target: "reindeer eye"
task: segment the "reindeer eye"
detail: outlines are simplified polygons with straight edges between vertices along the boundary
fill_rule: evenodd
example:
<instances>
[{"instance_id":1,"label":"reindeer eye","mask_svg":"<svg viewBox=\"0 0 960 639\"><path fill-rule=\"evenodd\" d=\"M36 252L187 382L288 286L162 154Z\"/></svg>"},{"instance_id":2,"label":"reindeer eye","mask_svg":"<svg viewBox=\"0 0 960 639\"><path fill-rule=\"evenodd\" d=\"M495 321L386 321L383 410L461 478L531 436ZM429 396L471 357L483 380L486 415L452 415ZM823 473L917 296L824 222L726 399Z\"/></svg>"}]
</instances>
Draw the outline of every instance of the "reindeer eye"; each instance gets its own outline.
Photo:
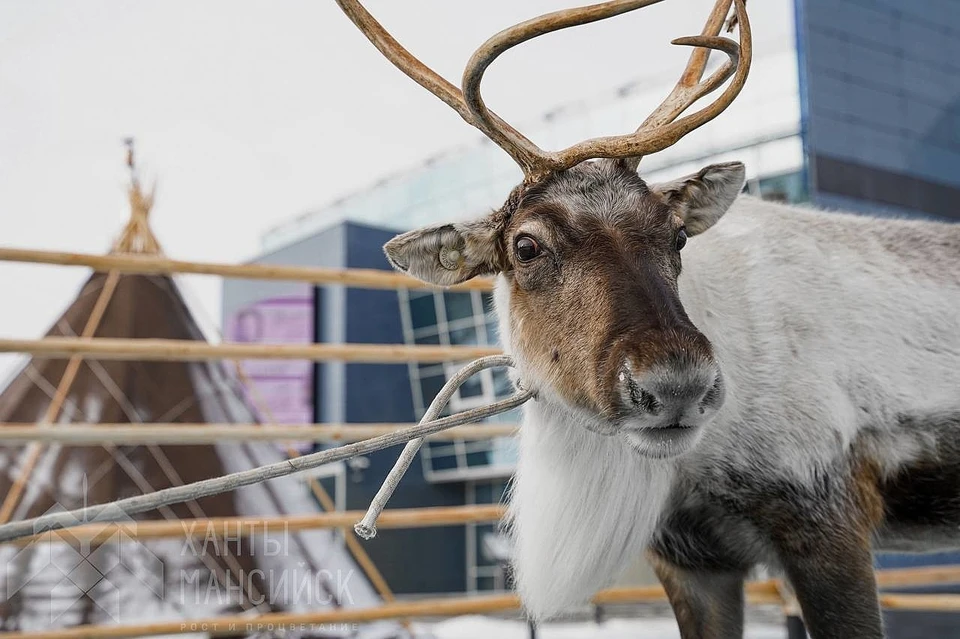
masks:
<instances>
[{"instance_id":1,"label":"reindeer eye","mask_svg":"<svg viewBox=\"0 0 960 639\"><path fill-rule=\"evenodd\" d=\"M681 228L677 234L676 243L676 250L678 251L682 250L685 245L687 241L687 234L685 228Z\"/></svg>"},{"instance_id":2,"label":"reindeer eye","mask_svg":"<svg viewBox=\"0 0 960 639\"><path fill-rule=\"evenodd\" d=\"M515 247L517 258L522 262L527 262L537 257L541 254L542 250L538 243L531 236L520 236L515 241Z\"/></svg>"}]
</instances>

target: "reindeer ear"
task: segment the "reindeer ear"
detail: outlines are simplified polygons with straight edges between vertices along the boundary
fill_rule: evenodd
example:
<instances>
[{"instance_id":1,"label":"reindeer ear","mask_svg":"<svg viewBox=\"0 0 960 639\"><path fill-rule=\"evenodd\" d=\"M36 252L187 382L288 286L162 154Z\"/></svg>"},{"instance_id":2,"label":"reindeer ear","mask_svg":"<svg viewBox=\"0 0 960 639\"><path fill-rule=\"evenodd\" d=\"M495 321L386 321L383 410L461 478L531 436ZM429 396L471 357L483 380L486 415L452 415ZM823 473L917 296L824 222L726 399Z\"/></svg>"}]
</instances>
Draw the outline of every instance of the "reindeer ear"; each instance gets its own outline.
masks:
<instances>
[{"instance_id":1,"label":"reindeer ear","mask_svg":"<svg viewBox=\"0 0 960 639\"><path fill-rule=\"evenodd\" d=\"M707 230L717 222L732 204L741 191L745 180L745 169L743 164L739 162L710 165L693 174L672 182L650 185L651 191L660 195L676 214L684 221L688 234L692 236Z\"/></svg>"},{"instance_id":2,"label":"reindeer ear","mask_svg":"<svg viewBox=\"0 0 960 639\"><path fill-rule=\"evenodd\" d=\"M473 222L432 226L402 234L389 241L384 247L385 254L393 267L426 282L442 286L450 286L478 276L499 272L501 268L499 241L499 227L493 215Z\"/></svg>"}]
</instances>

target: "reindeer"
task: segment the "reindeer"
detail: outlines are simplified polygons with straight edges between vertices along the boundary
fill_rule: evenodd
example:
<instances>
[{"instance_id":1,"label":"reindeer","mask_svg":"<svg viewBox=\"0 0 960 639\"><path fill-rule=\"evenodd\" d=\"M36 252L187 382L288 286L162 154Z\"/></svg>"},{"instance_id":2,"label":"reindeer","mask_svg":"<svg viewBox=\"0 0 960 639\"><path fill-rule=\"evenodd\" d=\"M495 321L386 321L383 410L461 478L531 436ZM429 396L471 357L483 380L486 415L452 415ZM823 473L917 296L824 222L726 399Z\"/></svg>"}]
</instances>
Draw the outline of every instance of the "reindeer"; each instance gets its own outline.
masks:
<instances>
[{"instance_id":1,"label":"reindeer","mask_svg":"<svg viewBox=\"0 0 960 639\"><path fill-rule=\"evenodd\" d=\"M483 275L496 275L496 304L504 347L515 359L520 381L537 393L524 407L518 468L509 501L516 585L529 616L543 620L583 601L617 576L621 568L646 551L671 601L683 637L742 637L744 577L759 564L782 572L794 590L810 633L817 639L883 637L872 559L872 548L918 551L957 546L960 528L960 227L928 222L871 219L775 204L741 195L745 172L742 163L715 164L673 182L649 185L636 172L641 157L667 147L721 113L741 91L751 61L751 35L743 0L732 1L740 42L718 36L732 2L718 0L701 35L673 41L695 47L683 76L669 96L632 135L587 140L557 153L543 151L487 108L478 90L484 69L506 49L542 34L620 14L657 1L616 1L553 13L511 27L486 41L468 62L461 92L410 55L355 0L336 0L348 16L393 64L444 101L512 156L525 175L500 209L477 220L429 227L398 236L384 247L392 266L427 282L446 287ZM689 116L679 117L691 104L733 78L715 102ZM727 54L726 63L704 80L710 49Z\"/></svg>"}]
</instances>

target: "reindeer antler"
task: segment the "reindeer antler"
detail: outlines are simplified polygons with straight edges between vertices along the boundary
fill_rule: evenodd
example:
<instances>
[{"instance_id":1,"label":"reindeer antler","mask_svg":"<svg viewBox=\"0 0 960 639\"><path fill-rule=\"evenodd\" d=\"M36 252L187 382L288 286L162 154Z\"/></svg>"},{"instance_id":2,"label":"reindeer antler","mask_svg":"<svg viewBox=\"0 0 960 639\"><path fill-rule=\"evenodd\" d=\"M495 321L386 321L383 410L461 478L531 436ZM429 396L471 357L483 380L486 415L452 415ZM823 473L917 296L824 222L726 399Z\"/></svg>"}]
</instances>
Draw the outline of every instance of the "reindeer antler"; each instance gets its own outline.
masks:
<instances>
[{"instance_id":1,"label":"reindeer antler","mask_svg":"<svg viewBox=\"0 0 960 639\"><path fill-rule=\"evenodd\" d=\"M696 47L680 80L665 100L633 134L589 139L557 152L546 152L486 107L480 94L480 84L486 68L506 50L536 37L559 30L605 19L658 3L664 0L614 0L589 6L557 11L515 25L489 38L471 57L464 72L462 92L407 51L355 0L335 0L344 12L384 56L409 77L451 106L468 123L480 130L510 155L522 169L526 180L534 180L547 173L565 169L591 158L624 158L635 168L641 157L669 147L687 133L713 119L731 104L745 83L752 58L752 38L743 0L718 0L701 35L676 39L672 43ZM690 115L676 119L699 99L720 87L732 74L733 81L715 102ZM718 35L730 10L731 3L735 4L735 17L740 30L740 44ZM702 81L710 50L718 50L728 55L729 60L706 80Z\"/></svg>"}]
</instances>

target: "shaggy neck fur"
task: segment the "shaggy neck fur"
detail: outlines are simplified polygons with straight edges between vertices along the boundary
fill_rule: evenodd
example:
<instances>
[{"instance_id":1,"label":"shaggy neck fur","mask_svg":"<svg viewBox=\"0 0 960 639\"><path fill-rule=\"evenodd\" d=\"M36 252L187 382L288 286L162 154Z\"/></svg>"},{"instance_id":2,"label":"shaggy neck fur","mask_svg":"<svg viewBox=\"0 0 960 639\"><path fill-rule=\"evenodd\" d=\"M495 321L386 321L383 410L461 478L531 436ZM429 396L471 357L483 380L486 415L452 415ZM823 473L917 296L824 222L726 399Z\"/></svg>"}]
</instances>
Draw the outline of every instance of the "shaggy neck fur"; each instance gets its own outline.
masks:
<instances>
[{"instance_id":1,"label":"shaggy neck fur","mask_svg":"<svg viewBox=\"0 0 960 639\"><path fill-rule=\"evenodd\" d=\"M562 405L546 388L536 400L526 403L520 433L520 458L509 496L509 525L514 541L514 574L517 588L527 613L536 620L551 617L571 607L583 604L598 590L612 583L630 563L641 557L653 533L673 482L674 466L671 462L642 457L621 437L599 434L589 429L586 421ZM501 322L501 341L509 346L509 288L501 283L497 292L497 307ZM526 386L538 390L537 374L524 364L522 353L514 352L521 378Z\"/></svg>"}]
</instances>

